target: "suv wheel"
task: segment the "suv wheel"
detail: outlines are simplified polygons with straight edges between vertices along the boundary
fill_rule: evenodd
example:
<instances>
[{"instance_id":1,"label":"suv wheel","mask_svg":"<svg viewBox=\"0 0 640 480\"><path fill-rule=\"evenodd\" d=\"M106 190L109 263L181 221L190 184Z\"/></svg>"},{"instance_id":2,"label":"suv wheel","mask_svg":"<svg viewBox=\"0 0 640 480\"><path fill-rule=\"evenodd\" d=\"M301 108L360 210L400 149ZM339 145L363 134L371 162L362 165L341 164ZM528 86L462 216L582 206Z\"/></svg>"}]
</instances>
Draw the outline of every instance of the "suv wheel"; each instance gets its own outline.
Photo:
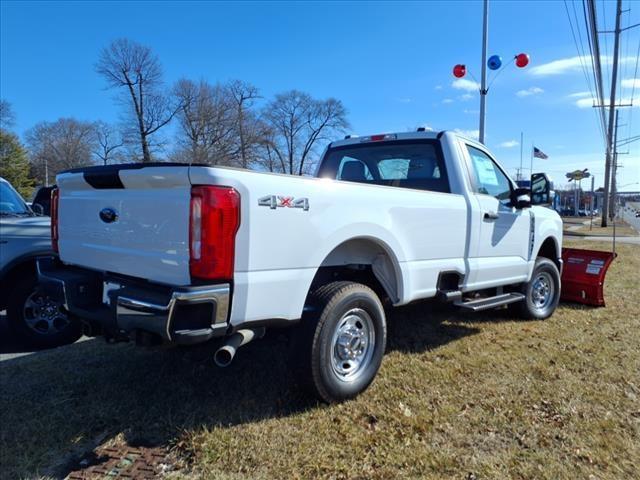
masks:
<instances>
[{"instance_id":1,"label":"suv wheel","mask_svg":"<svg viewBox=\"0 0 640 480\"><path fill-rule=\"evenodd\" d=\"M81 333L81 327L78 321L72 318L65 310L60 300L46 295L38 289L37 279L33 277L27 277L20 280L10 293L7 308L7 317L9 325L18 340L30 346L38 348L52 347L72 342L78 339Z\"/></svg>"}]
</instances>

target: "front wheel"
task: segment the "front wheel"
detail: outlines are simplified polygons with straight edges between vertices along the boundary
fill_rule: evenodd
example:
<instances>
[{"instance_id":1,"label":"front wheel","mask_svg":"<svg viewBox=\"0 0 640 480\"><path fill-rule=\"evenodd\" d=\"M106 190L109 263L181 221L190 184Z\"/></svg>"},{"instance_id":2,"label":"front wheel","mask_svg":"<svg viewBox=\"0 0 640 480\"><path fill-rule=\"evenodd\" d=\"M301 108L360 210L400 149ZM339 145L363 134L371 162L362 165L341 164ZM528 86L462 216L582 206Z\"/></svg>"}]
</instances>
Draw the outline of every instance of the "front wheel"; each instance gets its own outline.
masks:
<instances>
[{"instance_id":1,"label":"front wheel","mask_svg":"<svg viewBox=\"0 0 640 480\"><path fill-rule=\"evenodd\" d=\"M377 295L368 286L350 282L333 282L317 289L311 296L300 326L293 340L294 362L300 382L318 398L328 403L340 402L354 397L363 391L371 384L381 364L386 344L386 323L384 309Z\"/></svg>"},{"instance_id":2,"label":"front wheel","mask_svg":"<svg viewBox=\"0 0 640 480\"><path fill-rule=\"evenodd\" d=\"M554 312L559 302L561 285L560 274L556 265L550 260L541 256L536 261L532 275L531 280L523 286L522 292L525 296L524 300L518 304L521 316L526 319L534 319L541 320L550 317Z\"/></svg>"}]
</instances>

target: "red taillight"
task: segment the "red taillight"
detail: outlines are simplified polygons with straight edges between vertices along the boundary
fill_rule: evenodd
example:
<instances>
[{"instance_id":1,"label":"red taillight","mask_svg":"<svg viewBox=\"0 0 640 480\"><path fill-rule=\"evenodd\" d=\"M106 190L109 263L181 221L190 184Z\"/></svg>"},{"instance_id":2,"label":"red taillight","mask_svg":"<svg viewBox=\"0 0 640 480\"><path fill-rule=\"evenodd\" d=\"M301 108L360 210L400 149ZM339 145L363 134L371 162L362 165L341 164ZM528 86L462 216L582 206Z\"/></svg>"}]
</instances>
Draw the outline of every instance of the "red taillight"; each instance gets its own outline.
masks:
<instances>
[{"instance_id":1,"label":"red taillight","mask_svg":"<svg viewBox=\"0 0 640 480\"><path fill-rule=\"evenodd\" d=\"M208 280L229 280L233 277L234 265L235 238L240 222L240 199L237 191L229 187L207 186L199 186L191 188L190 228L190 273L193 278Z\"/></svg>"},{"instance_id":2,"label":"red taillight","mask_svg":"<svg viewBox=\"0 0 640 480\"><path fill-rule=\"evenodd\" d=\"M52 248L55 253L59 253L58 241L59 237L58 222L58 216L59 190L56 188L52 190L51 195L50 213L51 219L51 238Z\"/></svg>"}]
</instances>

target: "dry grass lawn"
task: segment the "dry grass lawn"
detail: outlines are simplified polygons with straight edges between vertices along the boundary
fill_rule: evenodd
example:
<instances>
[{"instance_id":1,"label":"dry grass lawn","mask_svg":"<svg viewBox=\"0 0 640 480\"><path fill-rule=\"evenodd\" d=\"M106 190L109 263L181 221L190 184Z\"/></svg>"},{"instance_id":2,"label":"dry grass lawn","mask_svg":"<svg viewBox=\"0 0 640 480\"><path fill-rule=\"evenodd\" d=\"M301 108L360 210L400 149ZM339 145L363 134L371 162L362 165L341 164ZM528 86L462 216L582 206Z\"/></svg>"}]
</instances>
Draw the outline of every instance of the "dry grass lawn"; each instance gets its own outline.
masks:
<instances>
[{"instance_id":1,"label":"dry grass lawn","mask_svg":"<svg viewBox=\"0 0 640 480\"><path fill-rule=\"evenodd\" d=\"M606 309L563 304L552 318L543 322L518 322L502 310L474 316L421 303L400 310L390 319L388 352L377 380L367 392L354 401L335 406L320 405L299 395L287 372L286 339L278 334L245 348L231 367L223 371L213 366L208 351L145 350L128 345L107 346L100 339L0 363L0 478L11 478L65 475L97 446L116 441L135 446L160 446L173 449L179 478L406 478L625 479L640 478L640 252L637 246L619 245L619 256L610 269L606 286ZM585 248L608 248L590 241Z\"/></svg>"}]
</instances>

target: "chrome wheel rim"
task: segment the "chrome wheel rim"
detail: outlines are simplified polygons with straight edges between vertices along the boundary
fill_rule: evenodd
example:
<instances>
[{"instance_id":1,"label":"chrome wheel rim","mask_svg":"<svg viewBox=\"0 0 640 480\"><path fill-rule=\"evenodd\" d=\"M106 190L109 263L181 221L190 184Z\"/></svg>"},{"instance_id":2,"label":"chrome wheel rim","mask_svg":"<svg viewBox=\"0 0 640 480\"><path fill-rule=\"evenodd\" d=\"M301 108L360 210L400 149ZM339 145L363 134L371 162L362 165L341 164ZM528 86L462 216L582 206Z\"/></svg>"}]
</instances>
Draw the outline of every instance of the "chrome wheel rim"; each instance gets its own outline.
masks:
<instances>
[{"instance_id":1,"label":"chrome wheel rim","mask_svg":"<svg viewBox=\"0 0 640 480\"><path fill-rule=\"evenodd\" d=\"M355 308L348 311L337 323L332 340L332 370L337 377L344 381L353 381L360 377L370 363L373 355L375 340L375 329L370 315L362 309Z\"/></svg>"},{"instance_id":2,"label":"chrome wheel rim","mask_svg":"<svg viewBox=\"0 0 640 480\"><path fill-rule=\"evenodd\" d=\"M537 274L533 282L531 290L531 300L535 309L540 310L544 310L549 307L553 300L555 293L555 289L553 279L549 273L545 272L542 272Z\"/></svg>"},{"instance_id":3,"label":"chrome wheel rim","mask_svg":"<svg viewBox=\"0 0 640 480\"><path fill-rule=\"evenodd\" d=\"M23 313L25 323L30 330L40 335L54 335L61 332L70 325L70 321L68 316L65 312L61 303L54 299L35 290L27 299L24 304Z\"/></svg>"}]
</instances>

